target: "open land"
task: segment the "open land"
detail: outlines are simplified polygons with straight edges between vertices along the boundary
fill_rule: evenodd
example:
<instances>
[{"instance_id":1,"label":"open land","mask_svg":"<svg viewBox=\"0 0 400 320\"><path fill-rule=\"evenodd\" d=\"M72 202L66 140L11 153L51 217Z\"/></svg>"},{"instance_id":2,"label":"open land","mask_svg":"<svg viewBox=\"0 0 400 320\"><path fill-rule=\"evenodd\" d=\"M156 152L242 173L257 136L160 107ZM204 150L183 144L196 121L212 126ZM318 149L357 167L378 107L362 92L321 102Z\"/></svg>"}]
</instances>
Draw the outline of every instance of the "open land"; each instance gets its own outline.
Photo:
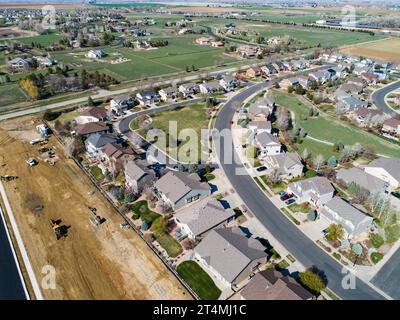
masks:
<instances>
[{"instance_id":1,"label":"open land","mask_svg":"<svg viewBox=\"0 0 400 320\"><path fill-rule=\"evenodd\" d=\"M55 290L42 290L45 299L190 299L190 296L178 281L147 246L143 240L130 229L120 229L118 225L124 221L119 215L94 187L89 180L73 162L64 156L61 144L52 136L47 147L53 146L59 159L53 167L41 160L36 167L31 168L24 161L30 157L38 156L38 147L30 145L29 140L38 136L34 130L34 118L29 117L1 123L0 136L0 156L1 165L0 174L19 175L19 179L4 184L28 254L39 283L43 266L48 265L54 266L57 273ZM61 223L69 227L67 237L57 241L50 226L50 219L61 219ZM89 220L91 213L87 206L95 207L98 214L107 220L99 227L94 227Z\"/></svg>"}]
</instances>

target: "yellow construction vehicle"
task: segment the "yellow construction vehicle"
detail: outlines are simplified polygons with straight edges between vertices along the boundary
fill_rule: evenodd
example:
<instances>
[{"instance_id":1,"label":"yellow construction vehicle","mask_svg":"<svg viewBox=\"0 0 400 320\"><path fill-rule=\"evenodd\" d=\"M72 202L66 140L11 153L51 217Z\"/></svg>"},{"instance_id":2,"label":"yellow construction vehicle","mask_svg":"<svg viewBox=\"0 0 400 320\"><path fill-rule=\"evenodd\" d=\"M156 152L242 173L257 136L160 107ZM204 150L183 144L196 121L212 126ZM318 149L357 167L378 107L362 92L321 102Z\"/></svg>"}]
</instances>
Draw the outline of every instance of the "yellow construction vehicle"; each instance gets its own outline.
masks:
<instances>
[{"instance_id":1,"label":"yellow construction vehicle","mask_svg":"<svg viewBox=\"0 0 400 320\"><path fill-rule=\"evenodd\" d=\"M50 225L54 232L57 239L58 240L62 238L67 236L67 229L69 229L65 226L62 226L60 225L61 221L61 219L50 219L51 223Z\"/></svg>"}]
</instances>

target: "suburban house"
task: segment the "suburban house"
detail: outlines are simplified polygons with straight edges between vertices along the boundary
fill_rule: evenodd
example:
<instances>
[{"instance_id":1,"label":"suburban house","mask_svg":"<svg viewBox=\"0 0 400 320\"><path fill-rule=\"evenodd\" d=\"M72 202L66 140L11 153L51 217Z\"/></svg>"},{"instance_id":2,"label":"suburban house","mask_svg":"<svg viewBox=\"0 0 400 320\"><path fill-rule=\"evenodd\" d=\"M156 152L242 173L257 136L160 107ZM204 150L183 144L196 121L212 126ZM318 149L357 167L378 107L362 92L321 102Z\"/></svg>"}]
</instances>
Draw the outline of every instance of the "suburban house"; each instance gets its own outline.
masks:
<instances>
[{"instance_id":1,"label":"suburban house","mask_svg":"<svg viewBox=\"0 0 400 320\"><path fill-rule=\"evenodd\" d=\"M311 82L310 78L306 75L298 75L296 79L297 79L299 85L300 85L305 89L306 89L310 86Z\"/></svg>"},{"instance_id":2,"label":"suburban house","mask_svg":"<svg viewBox=\"0 0 400 320\"><path fill-rule=\"evenodd\" d=\"M173 87L166 87L168 88L164 88L158 91L158 93L160 96L161 100L165 102L171 99L174 100L182 96L182 95L177 88Z\"/></svg>"},{"instance_id":3,"label":"suburban house","mask_svg":"<svg viewBox=\"0 0 400 320\"><path fill-rule=\"evenodd\" d=\"M136 94L136 96L140 104L145 106L149 106L153 105L157 102L159 102L160 98L154 91L144 91Z\"/></svg>"},{"instance_id":4,"label":"suburban house","mask_svg":"<svg viewBox=\"0 0 400 320\"><path fill-rule=\"evenodd\" d=\"M183 236L187 236L193 240L202 238L211 230L216 227L225 225L235 217L235 213L231 208L225 209L223 205L218 201L211 197L207 197L198 201L192 205L181 209L174 214L174 219L181 231Z\"/></svg>"},{"instance_id":5,"label":"suburban house","mask_svg":"<svg viewBox=\"0 0 400 320\"><path fill-rule=\"evenodd\" d=\"M345 97L339 98L339 102L337 103L336 110L337 113L351 113L358 109L363 108L367 108L368 106L368 102L366 101L361 100L353 96L347 96Z\"/></svg>"},{"instance_id":6,"label":"suburban house","mask_svg":"<svg viewBox=\"0 0 400 320\"><path fill-rule=\"evenodd\" d=\"M110 172L119 172L125 165L128 161L132 161L135 157L135 153L132 148L128 147L124 147L117 143L107 143L102 149L99 153L102 164L102 166L106 167Z\"/></svg>"},{"instance_id":7,"label":"suburban house","mask_svg":"<svg viewBox=\"0 0 400 320\"><path fill-rule=\"evenodd\" d=\"M238 228L220 228L211 230L201 242L194 248L195 257L212 275L228 286L236 288L245 280L255 273L259 271L259 268L267 262L267 255L265 252L265 247L257 240L253 238L248 238L242 230Z\"/></svg>"},{"instance_id":8,"label":"suburban house","mask_svg":"<svg viewBox=\"0 0 400 320\"><path fill-rule=\"evenodd\" d=\"M91 122L83 124L79 124L75 126L74 130L76 134L86 136L96 133L106 133L110 130L107 124L103 122L97 121L99 122Z\"/></svg>"},{"instance_id":9,"label":"suburban house","mask_svg":"<svg viewBox=\"0 0 400 320\"><path fill-rule=\"evenodd\" d=\"M262 132L256 136L254 142L255 145L258 150L259 154L262 156L267 156L279 154L281 151L281 143L280 143L278 138L275 136L267 132Z\"/></svg>"},{"instance_id":10,"label":"suburban house","mask_svg":"<svg viewBox=\"0 0 400 320\"><path fill-rule=\"evenodd\" d=\"M7 62L7 65L9 69L13 72L22 72L26 71L30 69L30 65L28 61L25 59L18 57Z\"/></svg>"},{"instance_id":11,"label":"suburban house","mask_svg":"<svg viewBox=\"0 0 400 320\"><path fill-rule=\"evenodd\" d=\"M212 41L211 44L212 47L218 47L216 48L221 47L225 46L224 45L224 42L220 41Z\"/></svg>"},{"instance_id":12,"label":"suburban house","mask_svg":"<svg viewBox=\"0 0 400 320\"><path fill-rule=\"evenodd\" d=\"M264 132L271 134L272 129L272 125L270 121L266 120L254 121L254 120L250 122L249 122L247 127L252 133L254 135L260 134Z\"/></svg>"},{"instance_id":13,"label":"suburban house","mask_svg":"<svg viewBox=\"0 0 400 320\"><path fill-rule=\"evenodd\" d=\"M118 138L109 134L101 133L94 133L96 134L91 134L85 141L85 147L87 154L91 157L97 157L101 155L101 148L102 148L108 143L118 143Z\"/></svg>"},{"instance_id":14,"label":"suburban house","mask_svg":"<svg viewBox=\"0 0 400 320\"><path fill-rule=\"evenodd\" d=\"M102 58L107 56L107 53L106 53L101 50L91 50L86 53L86 57L91 58Z\"/></svg>"},{"instance_id":15,"label":"suburban house","mask_svg":"<svg viewBox=\"0 0 400 320\"><path fill-rule=\"evenodd\" d=\"M199 89L201 93L205 95L210 94L216 93L220 91L222 89L218 81L212 81L210 82L205 82L199 85Z\"/></svg>"},{"instance_id":16,"label":"suburban house","mask_svg":"<svg viewBox=\"0 0 400 320\"><path fill-rule=\"evenodd\" d=\"M369 72L365 72L361 74L361 78L365 80L368 84L376 84L378 82L379 78L379 76L377 74Z\"/></svg>"},{"instance_id":17,"label":"suburban house","mask_svg":"<svg viewBox=\"0 0 400 320\"><path fill-rule=\"evenodd\" d=\"M321 70L319 71L313 72L309 74L309 77L313 80L317 81L318 83L323 84L327 82L328 80L332 79L332 73L327 70Z\"/></svg>"},{"instance_id":18,"label":"suburban house","mask_svg":"<svg viewBox=\"0 0 400 320\"><path fill-rule=\"evenodd\" d=\"M154 189L157 196L171 206L174 211L188 204L205 197L211 195L211 187L206 183L201 181L200 177L195 173L190 174L185 172L174 171L170 170L154 184Z\"/></svg>"},{"instance_id":19,"label":"suburban house","mask_svg":"<svg viewBox=\"0 0 400 320\"><path fill-rule=\"evenodd\" d=\"M371 194L378 192L386 192L388 187L388 183L374 176L367 173L363 169L356 167L346 169L341 169L337 172L336 179L346 185L348 185L353 182L359 186L366 190Z\"/></svg>"},{"instance_id":20,"label":"suburban house","mask_svg":"<svg viewBox=\"0 0 400 320\"><path fill-rule=\"evenodd\" d=\"M128 96L118 96L120 97L113 98L110 102L110 111L118 115L134 106L134 100L132 97Z\"/></svg>"},{"instance_id":21,"label":"suburban house","mask_svg":"<svg viewBox=\"0 0 400 320\"><path fill-rule=\"evenodd\" d=\"M212 38L204 37L199 37L201 38L197 38L195 41L197 44L202 45L210 45L212 40Z\"/></svg>"},{"instance_id":22,"label":"suburban house","mask_svg":"<svg viewBox=\"0 0 400 320\"><path fill-rule=\"evenodd\" d=\"M94 122L107 121L108 117L108 112L105 108L97 107L92 107L78 115L75 119L76 124L84 124Z\"/></svg>"},{"instance_id":23,"label":"suburban house","mask_svg":"<svg viewBox=\"0 0 400 320\"><path fill-rule=\"evenodd\" d=\"M363 87L361 85L355 84L346 83L341 85L340 85L336 91L334 92L333 97L336 101L344 97L352 96L356 96L362 92L363 91Z\"/></svg>"},{"instance_id":24,"label":"suburban house","mask_svg":"<svg viewBox=\"0 0 400 320\"><path fill-rule=\"evenodd\" d=\"M390 191L397 190L400 186L400 158L385 158L381 157L373 161L364 167L365 172L378 178L388 183Z\"/></svg>"},{"instance_id":25,"label":"suburban house","mask_svg":"<svg viewBox=\"0 0 400 320\"><path fill-rule=\"evenodd\" d=\"M196 94L200 91L199 86L198 84L194 83L187 83L185 84L181 84L178 89L182 94L185 98L192 95Z\"/></svg>"},{"instance_id":26,"label":"suburban house","mask_svg":"<svg viewBox=\"0 0 400 320\"><path fill-rule=\"evenodd\" d=\"M249 78L254 78L260 76L262 72L260 67L255 66L250 68L246 71L246 77Z\"/></svg>"},{"instance_id":27,"label":"suburban house","mask_svg":"<svg viewBox=\"0 0 400 320\"><path fill-rule=\"evenodd\" d=\"M252 120L257 121L267 120L268 116L272 113L275 105L275 102L271 99L267 97L264 97L257 100L249 106L248 111L249 115Z\"/></svg>"},{"instance_id":28,"label":"suburban house","mask_svg":"<svg viewBox=\"0 0 400 320\"><path fill-rule=\"evenodd\" d=\"M383 122L385 115L383 111L377 109L367 108L361 108L354 111L354 119L359 126L374 126L378 124Z\"/></svg>"},{"instance_id":29,"label":"suburban house","mask_svg":"<svg viewBox=\"0 0 400 320\"><path fill-rule=\"evenodd\" d=\"M268 75L276 74L280 71L276 69L275 68L272 64L273 63L270 63L265 65L265 68L263 72L267 74Z\"/></svg>"},{"instance_id":30,"label":"suburban house","mask_svg":"<svg viewBox=\"0 0 400 320\"><path fill-rule=\"evenodd\" d=\"M237 48L237 52L244 58L254 58L258 54L259 50L257 47L253 47L244 45L245 46L240 46Z\"/></svg>"},{"instance_id":31,"label":"suburban house","mask_svg":"<svg viewBox=\"0 0 400 320\"><path fill-rule=\"evenodd\" d=\"M35 58L39 66L44 68L46 67L50 67L56 64L57 64L57 60L53 59L50 54L46 56L36 56Z\"/></svg>"},{"instance_id":32,"label":"suburban house","mask_svg":"<svg viewBox=\"0 0 400 320\"><path fill-rule=\"evenodd\" d=\"M368 231L368 229L372 227L373 223L373 218L365 213L365 209L361 210L354 206L350 204L341 198L334 196L331 200L324 204L320 210L321 215L332 223L336 223L342 225L348 237L352 238L358 236L362 233Z\"/></svg>"},{"instance_id":33,"label":"suburban house","mask_svg":"<svg viewBox=\"0 0 400 320\"><path fill-rule=\"evenodd\" d=\"M367 86L365 85L367 85L365 80L361 78L357 77L350 77L349 79L348 77L347 83L350 84L354 84L362 87L363 88Z\"/></svg>"},{"instance_id":34,"label":"suburban house","mask_svg":"<svg viewBox=\"0 0 400 320\"><path fill-rule=\"evenodd\" d=\"M270 173L276 170L280 178L284 180L289 180L298 177L302 176L303 172L303 165L299 156L296 152L289 152L285 153L282 153L275 155L268 156L263 159L266 167L267 167Z\"/></svg>"},{"instance_id":35,"label":"suburban house","mask_svg":"<svg viewBox=\"0 0 400 320\"><path fill-rule=\"evenodd\" d=\"M151 186L156 180L156 175L154 170L150 169L148 164L146 160L138 160L136 161L129 161L125 166L125 182L127 187L131 188L133 192L137 193L141 193L146 186Z\"/></svg>"},{"instance_id":36,"label":"suburban house","mask_svg":"<svg viewBox=\"0 0 400 320\"><path fill-rule=\"evenodd\" d=\"M313 294L304 288L291 277L285 276L280 272L273 269L266 269L256 274L240 292L241 299L244 300L311 300L314 298Z\"/></svg>"},{"instance_id":37,"label":"suburban house","mask_svg":"<svg viewBox=\"0 0 400 320\"><path fill-rule=\"evenodd\" d=\"M236 88L238 84L238 82L236 78L228 75L225 76L221 78L223 79L220 79L219 83L223 88L226 92L234 91Z\"/></svg>"},{"instance_id":38,"label":"suburban house","mask_svg":"<svg viewBox=\"0 0 400 320\"><path fill-rule=\"evenodd\" d=\"M287 90L288 90L289 87L292 87L294 90L299 85L299 81L298 81L297 77L290 77L292 78L288 78L281 80L279 84L282 89Z\"/></svg>"},{"instance_id":39,"label":"suburban house","mask_svg":"<svg viewBox=\"0 0 400 320\"><path fill-rule=\"evenodd\" d=\"M287 189L288 193L293 194L297 202L300 203L308 202L313 204L316 206L320 206L326 203L331 200L334 194L334 189L333 187L327 178L323 177L316 176L311 178L300 181L293 182L289 184Z\"/></svg>"},{"instance_id":40,"label":"suburban house","mask_svg":"<svg viewBox=\"0 0 400 320\"><path fill-rule=\"evenodd\" d=\"M400 121L399 119L391 118L383 122L382 130L381 131L384 136L396 139L400 139Z\"/></svg>"}]
</instances>

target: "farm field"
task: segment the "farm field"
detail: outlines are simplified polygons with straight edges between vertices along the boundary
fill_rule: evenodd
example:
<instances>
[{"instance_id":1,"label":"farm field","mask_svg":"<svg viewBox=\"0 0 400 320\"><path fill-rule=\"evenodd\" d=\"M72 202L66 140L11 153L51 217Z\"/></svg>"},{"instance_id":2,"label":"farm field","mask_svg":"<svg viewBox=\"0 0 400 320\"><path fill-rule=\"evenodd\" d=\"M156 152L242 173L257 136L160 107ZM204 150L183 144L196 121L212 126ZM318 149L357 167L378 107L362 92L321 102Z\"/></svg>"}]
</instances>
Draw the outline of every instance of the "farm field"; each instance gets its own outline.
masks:
<instances>
[{"instance_id":1,"label":"farm field","mask_svg":"<svg viewBox=\"0 0 400 320\"><path fill-rule=\"evenodd\" d=\"M38 166L31 168L24 161L34 156L38 159L38 146L30 146L29 140L38 136L34 128L35 124L33 116L0 123L0 175L19 175L18 179L4 184L11 205L30 260L39 283L41 283L41 273L43 266L52 265L57 273L55 290L42 290L45 299L158 299L162 300L173 299L191 299L190 295L159 259L147 246L142 239L129 229L121 229L118 225L124 221L92 184L71 159L67 159L63 153L63 147L54 137L50 137L49 147L54 147L59 160L52 166L40 160ZM67 237L57 241L50 225L50 219L61 219L61 225L69 226ZM94 227L89 220L91 213L87 206L95 207L99 215L107 220L99 227Z\"/></svg>"},{"instance_id":2,"label":"farm field","mask_svg":"<svg viewBox=\"0 0 400 320\"><path fill-rule=\"evenodd\" d=\"M400 63L400 54L399 56L400 48L400 39L396 38L391 38L385 40L373 42L359 44L352 46L344 47L341 51L346 54L366 57L380 60L391 61L395 62Z\"/></svg>"},{"instance_id":3,"label":"farm field","mask_svg":"<svg viewBox=\"0 0 400 320\"><path fill-rule=\"evenodd\" d=\"M260 33L260 35L265 37L282 36L288 35L298 40L303 46L316 46L319 44L322 46L340 46L357 43L381 39L385 37L378 35L372 36L366 33L330 30L319 29L315 28L305 28L281 26L272 26L270 27L252 27L256 31Z\"/></svg>"},{"instance_id":4,"label":"farm field","mask_svg":"<svg viewBox=\"0 0 400 320\"><path fill-rule=\"evenodd\" d=\"M276 91L272 92L278 106L284 106L295 113L295 127L303 128L307 133L311 137L332 143L336 143L340 142L346 145L353 145L356 143L360 143L364 145L373 145L378 154L389 156L398 156L399 152L399 148L397 144L392 143L372 134L338 121L332 117L322 114L314 118L309 118L309 110L311 106L300 101L295 95ZM314 141L309 137L304 139L303 143L298 145L302 150L306 147L313 156L320 153L327 157L335 154L332 150L332 146L320 142Z\"/></svg>"}]
</instances>

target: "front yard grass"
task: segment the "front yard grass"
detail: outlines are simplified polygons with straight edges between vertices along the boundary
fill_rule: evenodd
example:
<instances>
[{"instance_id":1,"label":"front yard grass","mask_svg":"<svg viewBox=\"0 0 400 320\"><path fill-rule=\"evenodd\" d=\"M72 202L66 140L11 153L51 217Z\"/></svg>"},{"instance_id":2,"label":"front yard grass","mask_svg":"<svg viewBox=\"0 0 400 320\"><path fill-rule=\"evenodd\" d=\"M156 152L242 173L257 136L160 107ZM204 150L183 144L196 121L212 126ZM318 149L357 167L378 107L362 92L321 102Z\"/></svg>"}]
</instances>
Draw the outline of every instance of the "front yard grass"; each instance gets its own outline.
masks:
<instances>
[{"instance_id":1,"label":"front yard grass","mask_svg":"<svg viewBox=\"0 0 400 320\"><path fill-rule=\"evenodd\" d=\"M150 227L154 220L155 220L161 216L157 213L152 211L148 208L148 204L146 200L141 200L131 205L131 210L134 214L134 218L141 218L141 220L145 222L146 222Z\"/></svg>"},{"instance_id":2,"label":"front yard grass","mask_svg":"<svg viewBox=\"0 0 400 320\"><path fill-rule=\"evenodd\" d=\"M279 194L278 193L286 190L287 186L284 182L272 183L269 180L267 176L261 176L260 178L262 179L264 183L266 183L275 194Z\"/></svg>"},{"instance_id":3,"label":"front yard grass","mask_svg":"<svg viewBox=\"0 0 400 320\"><path fill-rule=\"evenodd\" d=\"M308 213L311 209L308 203L304 203L298 204L299 203L295 203L289 206L292 212L297 212Z\"/></svg>"},{"instance_id":4,"label":"front yard grass","mask_svg":"<svg viewBox=\"0 0 400 320\"><path fill-rule=\"evenodd\" d=\"M178 273L189 285L199 296L203 300L214 300L218 299L222 291L216 286L214 282L208 274L194 261L185 261L178 265L177 270Z\"/></svg>"}]
</instances>

